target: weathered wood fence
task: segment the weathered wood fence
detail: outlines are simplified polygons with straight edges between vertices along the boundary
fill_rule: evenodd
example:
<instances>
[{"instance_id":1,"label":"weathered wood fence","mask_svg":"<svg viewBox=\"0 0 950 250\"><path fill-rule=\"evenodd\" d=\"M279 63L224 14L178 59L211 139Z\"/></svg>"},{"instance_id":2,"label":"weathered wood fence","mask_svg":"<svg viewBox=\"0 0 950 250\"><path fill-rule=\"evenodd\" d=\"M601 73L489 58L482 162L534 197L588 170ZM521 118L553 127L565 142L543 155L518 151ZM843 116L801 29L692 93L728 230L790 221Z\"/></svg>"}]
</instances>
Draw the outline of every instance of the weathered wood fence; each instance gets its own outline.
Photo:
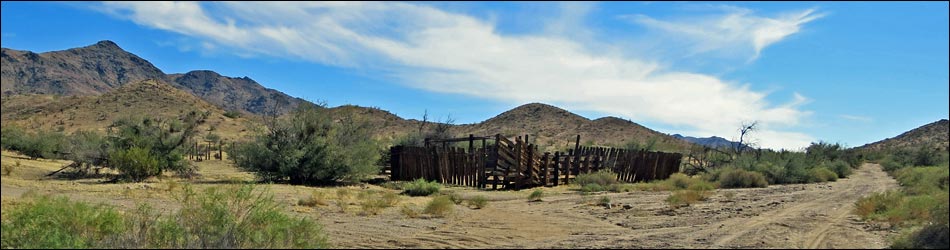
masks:
<instances>
[{"instance_id":1,"label":"weathered wood fence","mask_svg":"<svg viewBox=\"0 0 950 250\"><path fill-rule=\"evenodd\" d=\"M619 181L636 182L668 178L673 173L678 172L682 155L677 153L650 152L601 147L580 147L575 141L575 148L564 152L540 152L536 145L528 143L519 136L513 141L499 135L495 135L495 145L487 146L483 143L481 148L473 148L471 140L475 137L470 135L468 151L463 148L443 146L439 147L413 147L397 146L390 149L390 166L391 180L399 180L408 181L420 178L451 184L496 189L518 189L539 186L554 186L571 183L580 174L608 170L616 174ZM460 138L449 141L464 141Z\"/></svg>"}]
</instances>

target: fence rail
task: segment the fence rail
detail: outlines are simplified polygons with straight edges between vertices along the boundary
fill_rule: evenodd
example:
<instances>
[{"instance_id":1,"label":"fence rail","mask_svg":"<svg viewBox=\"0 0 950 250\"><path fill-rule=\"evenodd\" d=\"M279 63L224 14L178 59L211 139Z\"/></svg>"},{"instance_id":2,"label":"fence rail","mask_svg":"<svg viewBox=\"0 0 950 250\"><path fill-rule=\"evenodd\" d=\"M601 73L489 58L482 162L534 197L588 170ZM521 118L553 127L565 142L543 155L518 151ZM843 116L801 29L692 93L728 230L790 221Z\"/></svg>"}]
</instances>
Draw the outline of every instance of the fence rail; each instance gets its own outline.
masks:
<instances>
[{"instance_id":1,"label":"fence rail","mask_svg":"<svg viewBox=\"0 0 950 250\"><path fill-rule=\"evenodd\" d=\"M667 178L673 173L678 172L682 155L677 153L652 152L600 147L582 147L578 145L567 152L540 152L537 146L526 142L528 138L518 137L513 141L500 135L494 135L495 145L476 148L472 147L472 140L476 137L469 135L469 149L454 147L419 147L395 146L390 149L390 170L391 180L409 181L420 178L449 184L496 189L519 189L540 186L556 186L573 182L577 175L603 170L607 170L615 174L618 180L626 182L640 182Z\"/></svg>"}]
</instances>

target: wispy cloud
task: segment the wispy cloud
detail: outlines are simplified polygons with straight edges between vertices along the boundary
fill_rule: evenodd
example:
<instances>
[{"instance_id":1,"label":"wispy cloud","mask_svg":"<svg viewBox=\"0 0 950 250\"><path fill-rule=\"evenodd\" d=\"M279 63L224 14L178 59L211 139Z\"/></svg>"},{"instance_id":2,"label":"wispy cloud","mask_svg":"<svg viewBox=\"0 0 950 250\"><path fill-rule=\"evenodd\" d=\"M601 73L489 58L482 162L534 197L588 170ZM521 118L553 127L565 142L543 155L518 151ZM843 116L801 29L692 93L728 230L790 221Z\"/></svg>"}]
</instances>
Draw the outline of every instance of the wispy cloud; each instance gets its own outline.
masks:
<instances>
[{"instance_id":1,"label":"wispy cloud","mask_svg":"<svg viewBox=\"0 0 950 250\"><path fill-rule=\"evenodd\" d=\"M640 14L625 15L620 18L648 27L658 32L666 39L683 43L694 54L717 52L727 54L735 54L746 55L750 61L758 58L764 48L800 31L802 26L825 15L813 9L785 13L775 17L756 16L752 10L731 6L715 6L724 13L715 15L697 16L672 20L659 20Z\"/></svg>"},{"instance_id":2,"label":"wispy cloud","mask_svg":"<svg viewBox=\"0 0 950 250\"><path fill-rule=\"evenodd\" d=\"M760 120L759 144L771 148L797 148L807 145L813 138L804 134L778 130L796 125L811 112L799 108L808 99L796 93L789 103L774 105L766 101L767 94L752 90L749 85L719 79L713 76L667 68L651 60L618 53L577 41L565 31L578 23L553 24L537 34L501 35L489 21L420 4L402 3L313 3L309 2L263 3L235 2L209 4L192 2L161 3L143 2L105 2L102 7L103 11L148 27L170 31L201 40L203 46L234 49L234 53L248 53L296 59L337 66L372 70L412 87L435 92L462 94L515 104L536 101L558 104L569 109L597 111L633 119L657 122L681 128L694 134L732 135L742 121ZM751 16L747 13L729 16L718 30L729 34L713 39L706 47L714 49L736 41L752 43L757 54L765 47L799 30L801 25L818 17L810 10L788 17L768 18ZM644 24L696 34L697 39L705 33L681 23L659 21L643 17ZM562 13L576 19L586 11Z\"/></svg>"}]
</instances>

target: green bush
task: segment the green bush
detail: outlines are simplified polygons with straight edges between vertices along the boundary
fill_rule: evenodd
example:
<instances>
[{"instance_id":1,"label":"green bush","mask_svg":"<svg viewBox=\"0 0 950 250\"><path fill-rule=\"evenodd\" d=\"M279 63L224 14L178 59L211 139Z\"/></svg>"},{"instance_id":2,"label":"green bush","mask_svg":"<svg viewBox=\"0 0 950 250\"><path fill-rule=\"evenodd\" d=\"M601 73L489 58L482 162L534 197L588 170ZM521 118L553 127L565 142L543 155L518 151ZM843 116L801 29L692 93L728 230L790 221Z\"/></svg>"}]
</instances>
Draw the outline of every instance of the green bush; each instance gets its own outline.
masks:
<instances>
[{"instance_id":1,"label":"green bush","mask_svg":"<svg viewBox=\"0 0 950 250\"><path fill-rule=\"evenodd\" d=\"M690 177L684 174L680 173L673 173L667 180L667 184L670 186L671 190L680 190L688 188L692 181Z\"/></svg>"},{"instance_id":2,"label":"green bush","mask_svg":"<svg viewBox=\"0 0 950 250\"><path fill-rule=\"evenodd\" d=\"M32 136L28 135L21 139L19 149L20 152L34 160L38 158L46 158L48 159L57 157L57 153L61 153L65 138L65 137L62 133L49 131L39 131L38 133Z\"/></svg>"},{"instance_id":3,"label":"green bush","mask_svg":"<svg viewBox=\"0 0 950 250\"><path fill-rule=\"evenodd\" d=\"M17 126L13 125L7 125L0 128L0 146L4 149L10 150L19 151L23 144L23 141L27 136L25 131L21 128Z\"/></svg>"},{"instance_id":4,"label":"green bush","mask_svg":"<svg viewBox=\"0 0 950 250\"><path fill-rule=\"evenodd\" d=\"M579 174L580 175L576 176L575 181L579 186L583 187L589 184L596 184L602 187L606 187L611 185L619 183L615 174L609 171L597 171L599 172ZM605 188L600 191L607 190Z\"/></svg>"},{"instance_id":5,"label":"green bush","mask_svg":"<svg viewBox=\"0 0 950 250\"><path fill-rule=\"evenodd\" d=\"M43 195L25 204L13 206L5 205L3 210L7 210L2 223L2 248L92 248L99 247L98 243L108 237L121 233L126 230L122 217L114 209L102 206L93 206L80 202L72 202L64 197L55 198Z\"/></svg>"},{"instance_id":6,"label":"green bush","mask_svg":"<svg viewBox=\"0 0 950 250\"><path fill-rule=\"evenodd\" d=\"M544 194L542 190L538 189L536 189L527 197L528 201L541 201L542 198Z\"/></svg>"},{"instance_id":7,"label":"green bush","mask_svg":"<svg viewBox=\"0 0 950 250\"><path fill-rule=\"evenodd\" d=\"M233 110L228 110L230 111L226 111L223 115L226 117L233 119L241 117L241 113L239 111Z\"/></svg>"},{"instance_id":8,"label":"green bush","mask_svg":"<svg viewBox=\"0 0 950 250\"><path fill-rule=\"evenodd\" d=\"M147 206L141 206L134 212L123 215L108 207L92 206L82 202L71 202L64 198L39 197L26 204L13 206L4 217L2 224L2 248L327 248L327 242L320 225L305 219L293 219L285 214L280 204L274 202L273 197L260 192L254 192L254 186L247 185L239 187L210 188L199 194L189 187L185 188L181 197L182 207L176 214L160 215Z\"/></svg>"},{"instance_id":9,"label":"green bush","mask_svg":"<svg viewBox=\"0 0 950 250\"><path fill-rule=\"evenodd\" d=\"M134 244L129 247L166 248L327 248L326 238L323 234L321 226L308 219L294 219L285 214L280 204L274 201L273 197L265 192L255 192L252 184L222 188L207 188L200 195L188 187L180 199L183 205L179 212L169 217L163 217L156 220L146 219L157 217L146 211L136 222L140 225L146 225L153 233L146 238L136 238L126 241Z\"/></svg>"},{"instance_id":10,"label":"green bush","mask_svg":"<svg viewBox=\"0 0 950 250\"><path fill-rule=\"evenodd\" d=\"M768 186L768 182L764 176L761 173L748 171L740 169L728 168L730 169L724 169L718 172L713 173L710 177L710 181L717 182L719 183L719 187L724 188L759 188Z\"/></svg>"},{"instance_id":11,"label":"green bush","mask_svg":"<svg viewBox=\"0 0 950 250\"><path fill-rule=\"evenodd\" d=\"M436 193L438 193L441 187L439 183L434 181L430 182L425 181L425 180L421 178L409 183L403 186L404 190L403 193L412 196L427 196Z\"/></svg>"},{"instance_id":12,"label":"green bush","mask_svg":"<svg viewBox=\"0 0 950 250\"><path fill-rule=\"evenodd\" d=\"M134 147L130 149L117 151L112 153L109 158L109 166L119 171L122 178L134 181L141 181L149 177L161 174L161 169L159 165L159 160L147 149Z\"/></svg>"},{"instance_id":13,"label":"green bush","mask_svg":"<svg viewBox=\"0 0 950 250\"><path fill-rule=\"evenodd\" d=\"M822 167L830 170L836 173L838 178L845 178L852 174L853 170L851 166L846 162L841 160L835 160L837 161L827 162L823 164L822 163Z\"/></svg>"},{"instance_id":14,"label":"green bush","mask_svg":"<svg viewBox=\"0 0 950 250\"><path fill-rule=\"evenodd\" d=\"M467 200L468 206L473 207L476 209L480 209L486 207L488 204L488 198L482 195L477 195Z\"/></svg>"},{"instance_id":15,"label":"green bush","mask_svg":"<svg viewBox=\"0 0 950 250\"><path fill-rule=\"evenodd\" d=\"M927 225L918 230L909 230L898 237L891 245L891 249L946 249L950 248L950 228L945 224L933 224L931 225Z\"/></svg>"},{"instance_id":16,"label":"green bush","mask_svg":"<svg viewBox=\"0 0 950 250\"><path fill-rule=\"evenodd\" d=\"M432 215L436 217L444 217L449 215L454 212L454 203L449 197L445 196L439 196L432 199L426 206L423 211L423 213Z\"/></svg>"},{"instance_id":17,"label":"green bush","mask_svg":"<svg viewBox=\"0 0 950 250\"><path fill-rule=\"evenodd\" d=\"M581 187L581 191L584 193L600 192L608 190L607 189L607 188L599 184L595 183L589 183Z\"/></svg>"},{"instance_id":18,"label":"green bush","mask_svg":"<svg viewBox=\"0 0 950 250\"><path fill-rule=\"evenodd\" d=\"M950 168L944 167L914 167L901 169L894 172L894 176L903 188L906 193L910 195L917 195L926 194L943 190L947 190L947 179L950 174Z\"/></svg>"},{"instance_id":19,"label":"green bush","mask_svg":"<svg viewBox=\"0 0 950 250\"><path fill-rule=\"evenodd\" d=\"M818 168L814 168L810 170L808 175L807 182L812 183L818 182L837 181L838 175L834 172L825 168Z\"/></svg>"},{"instance_id":20,"label":"green bush","mask_svg":"<svg viewBox=\"0 0 950 250\"><path fill-rule=\"evenodd\" d=\"M668 204L673 209L690 205L706 199L708 198L709 193L704 191L684 190L675 191L665 200Z\"/></svg>"},{"instance_id":21,"label":"green bush","mask_svg":"<svg viewBox=\"0 0 950 250\"><path fill-rule=\"evenodd\" d=\"M354 116L345 116L335 122L330 116L325 107L306 104L301 105L287 118L275 122L268 126L267 131L256 136L252 141L238 144L229 152L236 165L243 169L254 172L261 178L268 181L288 181L293 184L312 184L321 185L357 182L379 172L379 168L376 164L379 154L370 130L370 124Z\"/></svg>"}]
</instances>

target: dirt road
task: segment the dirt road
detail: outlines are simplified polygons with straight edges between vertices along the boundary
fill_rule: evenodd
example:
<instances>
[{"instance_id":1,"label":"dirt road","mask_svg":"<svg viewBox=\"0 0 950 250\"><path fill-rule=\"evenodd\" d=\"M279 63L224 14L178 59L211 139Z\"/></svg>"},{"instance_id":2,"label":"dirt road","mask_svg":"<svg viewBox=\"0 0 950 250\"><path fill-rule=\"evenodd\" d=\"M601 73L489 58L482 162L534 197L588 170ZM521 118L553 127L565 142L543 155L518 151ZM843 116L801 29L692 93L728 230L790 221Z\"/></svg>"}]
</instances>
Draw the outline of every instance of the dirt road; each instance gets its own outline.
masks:
<instances>
[{"instance_id":1,"label":"dirt road","mask_svg":"<svg viewBox=\"0 0 950 250\"><path fill-rule=\"evenodd\" d=\"M718 190L716 195L703 203L675 210L670 209L663 200L668 196L668 192L638 192L607 194L584 197L570 191L544 198L544 202L528 202L523 199L492 202L489 208L478 210L459 208L460 213L450 219L425 220L427 225L415 223L411 220L377 221L371 227L359 227L348 221L327 224L327 229L336 245L346 247L497 248L883 248L887 246L886 237L893 233L862 222L850 212L855 201L868 194L898 187L896 182L882 171L879 165L865 164L850 177L832 183L785 185L776 185L766 188ZM614 205L611 210L594 204L602 196L608 196Z\"/></svg>"}]
</instances>

